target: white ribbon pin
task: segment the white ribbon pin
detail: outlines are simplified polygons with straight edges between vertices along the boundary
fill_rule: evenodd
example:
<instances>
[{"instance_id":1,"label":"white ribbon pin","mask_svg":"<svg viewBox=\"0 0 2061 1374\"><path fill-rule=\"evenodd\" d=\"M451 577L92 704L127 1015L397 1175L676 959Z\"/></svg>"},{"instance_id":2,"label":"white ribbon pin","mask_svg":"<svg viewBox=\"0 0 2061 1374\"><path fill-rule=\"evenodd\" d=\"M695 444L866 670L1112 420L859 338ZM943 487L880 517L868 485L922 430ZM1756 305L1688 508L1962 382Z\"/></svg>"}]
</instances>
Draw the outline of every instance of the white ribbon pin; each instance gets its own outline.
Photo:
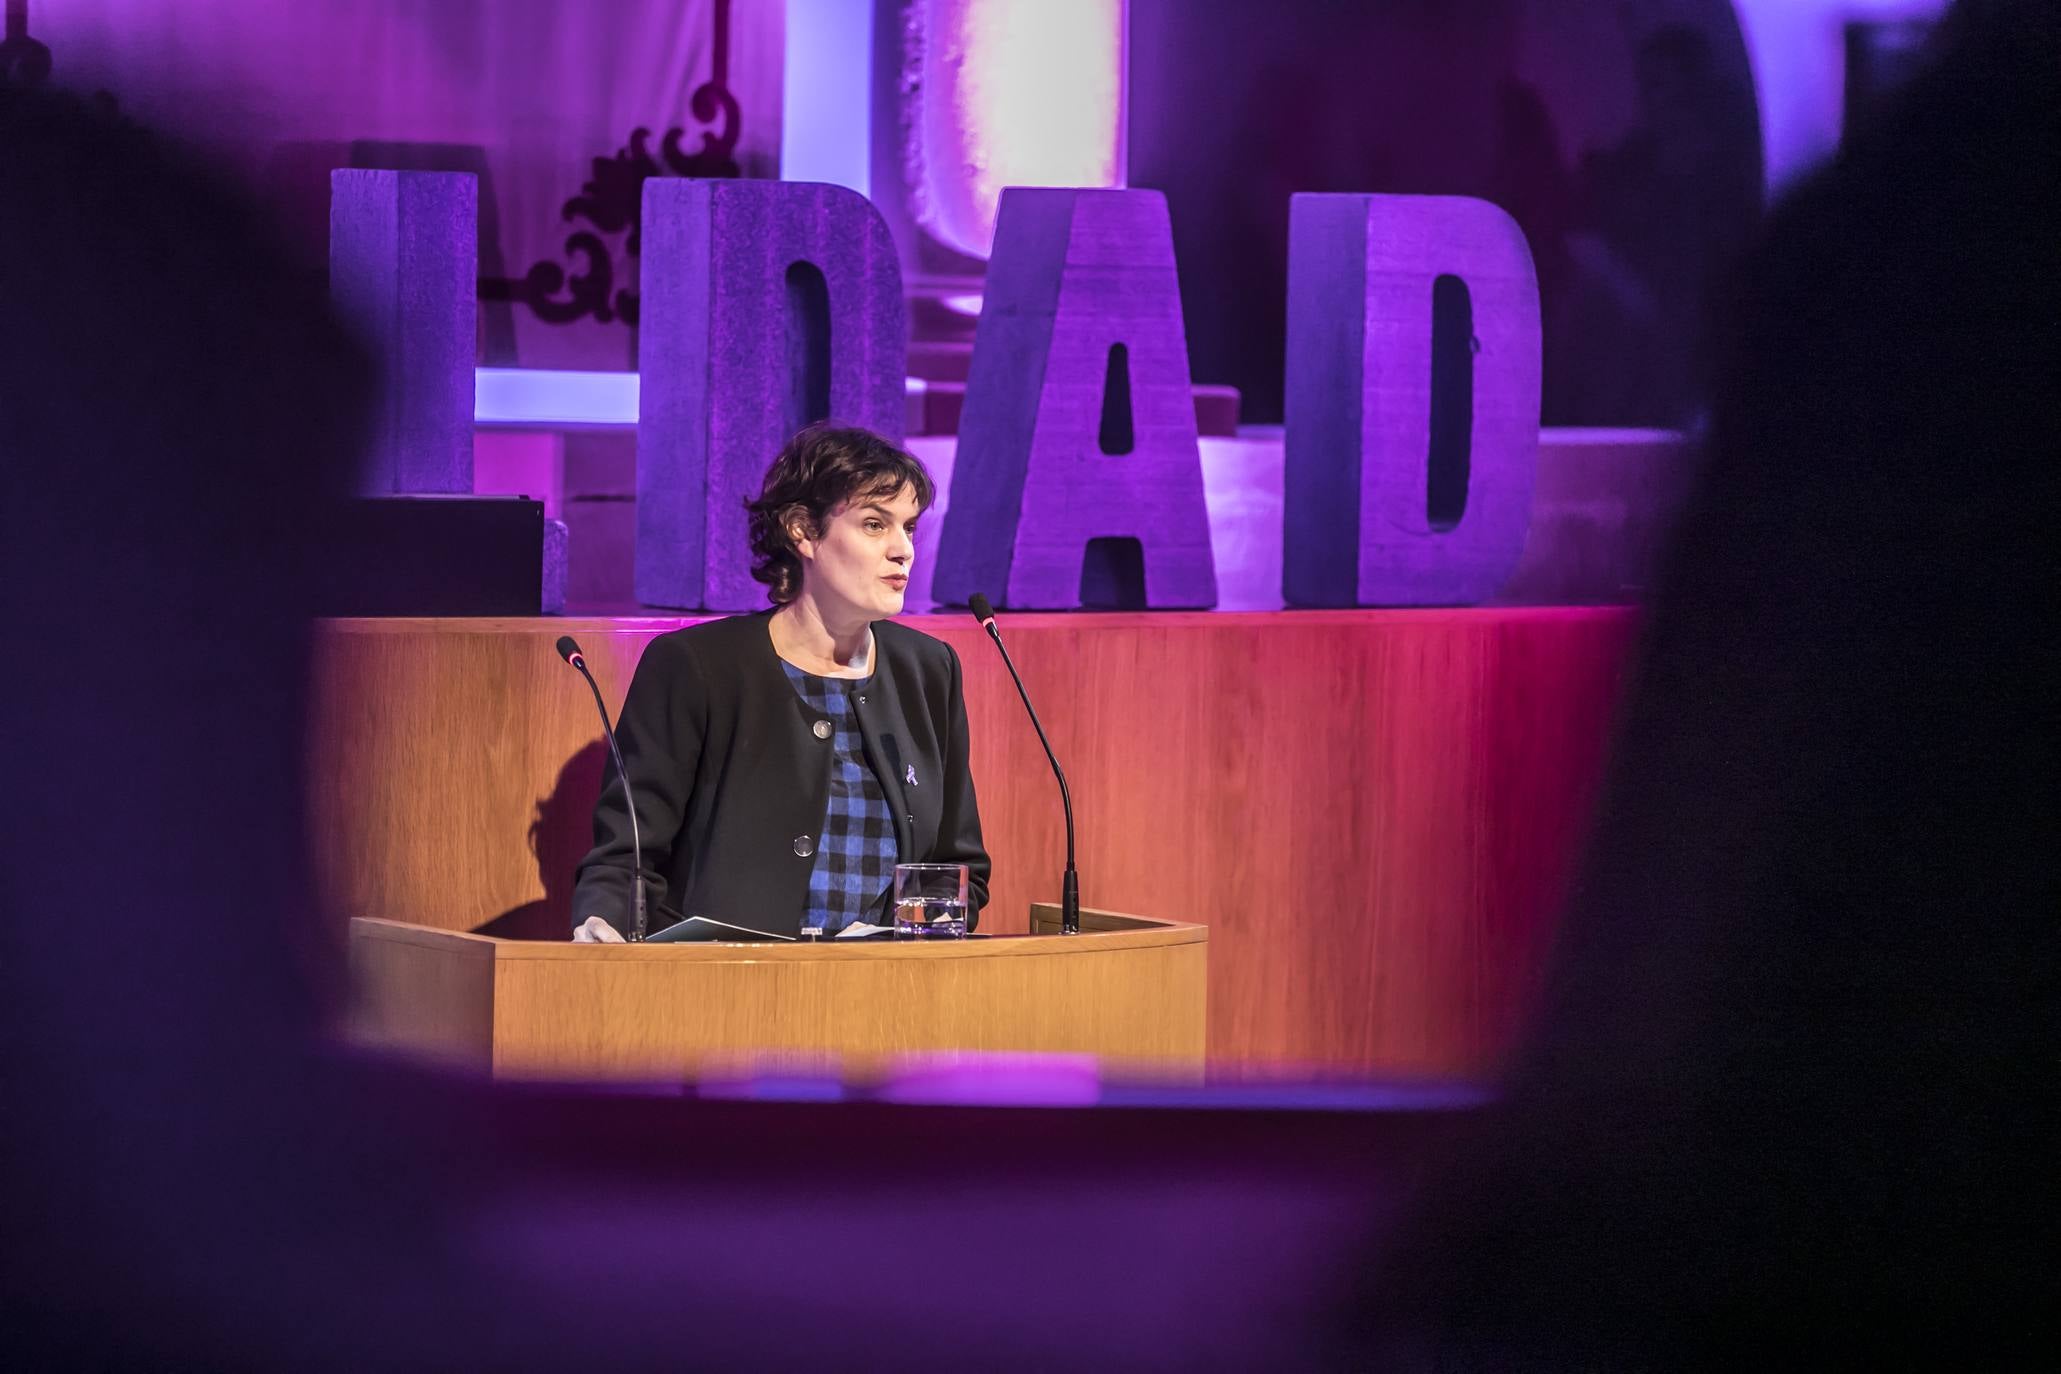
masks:
<instances>
[{"instance_id":1,"label":"white ribbon pin","mask_svg":"<svg viewBox=\"0 0 2061 1374\"><path fill-rule=\"evenodd\" d=\"M917 785L917 780L915 771L913 765L909 765L906 770L905 779L908 785L913 787Z\"/></svg>"}]
</instances>

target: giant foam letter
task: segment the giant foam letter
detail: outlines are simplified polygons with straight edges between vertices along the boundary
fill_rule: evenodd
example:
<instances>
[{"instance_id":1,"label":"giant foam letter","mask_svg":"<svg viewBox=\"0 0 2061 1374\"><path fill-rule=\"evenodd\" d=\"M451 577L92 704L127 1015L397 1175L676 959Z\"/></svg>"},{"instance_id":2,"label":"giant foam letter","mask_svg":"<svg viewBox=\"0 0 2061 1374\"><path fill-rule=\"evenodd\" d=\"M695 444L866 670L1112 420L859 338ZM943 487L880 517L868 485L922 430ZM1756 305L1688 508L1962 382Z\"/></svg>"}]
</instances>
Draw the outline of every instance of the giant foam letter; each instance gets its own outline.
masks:
<instances>
[{"instance_id":1,"label":"giant foam letter","mask_svg":"<svg viewBox=\"0 0 2061 1374\"><path fill-rule=\"evenodd\" d=\"M476 376L477 180L471 174L349 169L332 171L330 280L332 301L374 352L381 369L375 424L359 486L362 497L342 521L321 598L326 614L498 615L558 612L564 608L568 540L563 522L542 519L542 503L516 498L474 495L473 443Z\"/></svg>"},{"instance_id":2,"label":"giant foam letter","mask_svg":"<svg viewBox=\"0 0 2061 1374\"><path fill-rule=\"evenodd\" d=\"M983 308L978 324L934 589L938 602L961 603L975 592L1001 592L1005 605L1026 608L1072 608L1090 602L1202 608L1216 604L1216 588L1182 315L1166 204L1158 191L1011 188L1003 191Z\"/></svg>"},{"instance_id":3,"label":"giant foam letter","mask_svg":"<svg viewBox=\"0 0 2061 1374\"><path fill-rule=\"evenodd\" d=\"M636 596L645 604L738 611L765 604L764 588L752 581L743 501L756 493L775 453L797 429L817 420L833 419L867 427L899 442L904 427L905 309L895 250L880 216L864 198L843 187L804 183L653 178L643 188L639 339L640 397L637 462Z\"/></svg>"},{"instance_id":4,"label":"giant foam letter","mask_svg":"<svg viewBox=\"0 0 2061 1374\"><path fill-rule=\"evenodd\" d=\"M330 275L332 300L381 362L383 374L375 425L359 488L364 495L472 493L477 261L477 181L471 174L348 169L331 172Z\"/></svg>"},{"instance_id":5,"label":"giant foam letter","mask_svg":"<svg viewBox=\"0 0 2061 1374\"><path fill-rule=\"evenodd\" d=\"M1535 270L1522 230L1496 206L1469 198L1300 193L1291 198L1285 457L1284 599L1305 606L1473 604L1493 596L1511 574L1524 548L1536 480L1541 363L1540 315Z\"/></svg>"}]
</instances>

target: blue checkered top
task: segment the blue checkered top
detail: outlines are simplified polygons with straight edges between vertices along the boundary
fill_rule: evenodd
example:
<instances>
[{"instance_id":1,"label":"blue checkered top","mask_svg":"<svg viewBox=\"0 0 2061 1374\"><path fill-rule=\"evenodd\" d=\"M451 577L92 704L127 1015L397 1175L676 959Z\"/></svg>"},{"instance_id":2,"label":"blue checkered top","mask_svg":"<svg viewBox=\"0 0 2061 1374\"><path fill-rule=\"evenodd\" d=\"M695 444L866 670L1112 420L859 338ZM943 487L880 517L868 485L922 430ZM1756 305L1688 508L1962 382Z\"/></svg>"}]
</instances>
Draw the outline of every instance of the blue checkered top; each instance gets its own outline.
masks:
<instances>
[{"instance_id":1,"label":"blue checkered top","mask_svg":"<svg viewBox=\"0 0 2061 1374\"><path fill-rule=\"evenodd\" d=\"M898 854L891 813L882 784L866 761L861 731L849 697L856 680L817 677L782 660L783 668L805 702L835 723L830 743L833 753L829 794L810 879L804 926L819 925L831 933L860 918L882 919L882 899L892 881Z\"/></svg>"}]
</instances>

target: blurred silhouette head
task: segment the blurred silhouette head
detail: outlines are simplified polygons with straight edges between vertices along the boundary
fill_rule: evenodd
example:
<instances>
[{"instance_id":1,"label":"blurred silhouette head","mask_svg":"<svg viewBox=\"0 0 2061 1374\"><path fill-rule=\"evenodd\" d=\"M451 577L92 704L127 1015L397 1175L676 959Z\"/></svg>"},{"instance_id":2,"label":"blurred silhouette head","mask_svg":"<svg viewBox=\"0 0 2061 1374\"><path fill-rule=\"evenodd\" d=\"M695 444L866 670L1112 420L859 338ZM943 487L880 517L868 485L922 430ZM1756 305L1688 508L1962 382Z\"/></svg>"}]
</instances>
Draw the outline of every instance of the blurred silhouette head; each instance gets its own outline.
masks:
<instances>
[{"instance_id":1,"label":"blurred silhouette head","mask_svg":"<svg viewBox=\"0 0 2061 1374\"><path fill-rule=\"evenodd\" d=\"M22 1018L48 1053L34 1067L65 1085L57 1106L100 1093L106 1065L258 1053L316 1022L326 981L301 855L302 733L309 573L323 545L326 509L348 488L370 382L367 359L332 320L320 287L289 267L265 219L228 183L144 129L66 94L0 86L0 254L7 278L0 318L0 400L11 483L7 623L24 651L7 680L7 719L19 722L9 774L36 780L5 825L6 932L0 935L0 1015ZM72 941L87 934L95 954L85 969Z\"/></svg>"},{"instance_id":2,"label":"blurred silhouette head","mask_svg":"<svg viewBox=\"0 0 2061 1374\"><path fill-rule=\"evenodd\" d=\"M2051 734L2051 649L2022 614L2053 602L2048 456L2061 445L2050 379L2052 322L2061 312L2051 237L2061 210L2050 154L2061 127L2061 5L2006 0L1958 22L1955 44L1778 208L1735 293L1704 469L1661 576L1592 841L1564 921L1543 1012L1495 1115L1431 1199L1369 1298L1388 1334L1437 1367L1674 1367L1748 1364L1773 1342L1834 1345L1842 1363L1897 1363L1921 1338L2015 1336L2051 1301L2029 1200L2046 1185L2052 1148L2027 1109L2056 1050L2044 990L2052 975L2051 770L2027 745Z\"/></svg>"}]
</instances>

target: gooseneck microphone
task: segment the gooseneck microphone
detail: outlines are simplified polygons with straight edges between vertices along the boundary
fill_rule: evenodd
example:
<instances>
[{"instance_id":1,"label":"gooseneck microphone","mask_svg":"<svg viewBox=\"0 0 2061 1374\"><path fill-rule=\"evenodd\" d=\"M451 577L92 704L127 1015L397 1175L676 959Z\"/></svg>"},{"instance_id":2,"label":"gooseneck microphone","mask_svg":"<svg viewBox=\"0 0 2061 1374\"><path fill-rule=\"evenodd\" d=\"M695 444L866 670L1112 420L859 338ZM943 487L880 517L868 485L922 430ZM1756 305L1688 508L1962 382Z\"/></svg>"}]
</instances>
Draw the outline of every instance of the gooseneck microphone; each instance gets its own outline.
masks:
<instances>
[{"instance_id":1,"label":"gooseneck microphone","mask_svg":"<svg viewBox=\"0 0 2061 1374\"><path fill-rule=\"evenodd\" d=\"M1077 935L1080 931L1080 908L1078 876L1075 861L1075 826L1067 781L997 627L992 605L985 595L976 593L970 597L969 603L972 613L996 645L1021 697L1059 785L1066 824L1066 863L1062 891L1062 935Z\"/></svg>"},{"instance_id":2,"label":"gooseneck microphone","mask_svg":"<svg viewBox=\"0 0 2061 1374\"><path fill-rule=\"evenodd\" d=\"M593 694L608 744L624 788L626 807L629 813L634 866L632 877L633 910L631 942L642 942L647 934L646 895L642 878L641 841L636 804L624 760L604 701L576 641L567 634L556 641L558 655L582 675Z\"/></svg>"}]
</instances>

